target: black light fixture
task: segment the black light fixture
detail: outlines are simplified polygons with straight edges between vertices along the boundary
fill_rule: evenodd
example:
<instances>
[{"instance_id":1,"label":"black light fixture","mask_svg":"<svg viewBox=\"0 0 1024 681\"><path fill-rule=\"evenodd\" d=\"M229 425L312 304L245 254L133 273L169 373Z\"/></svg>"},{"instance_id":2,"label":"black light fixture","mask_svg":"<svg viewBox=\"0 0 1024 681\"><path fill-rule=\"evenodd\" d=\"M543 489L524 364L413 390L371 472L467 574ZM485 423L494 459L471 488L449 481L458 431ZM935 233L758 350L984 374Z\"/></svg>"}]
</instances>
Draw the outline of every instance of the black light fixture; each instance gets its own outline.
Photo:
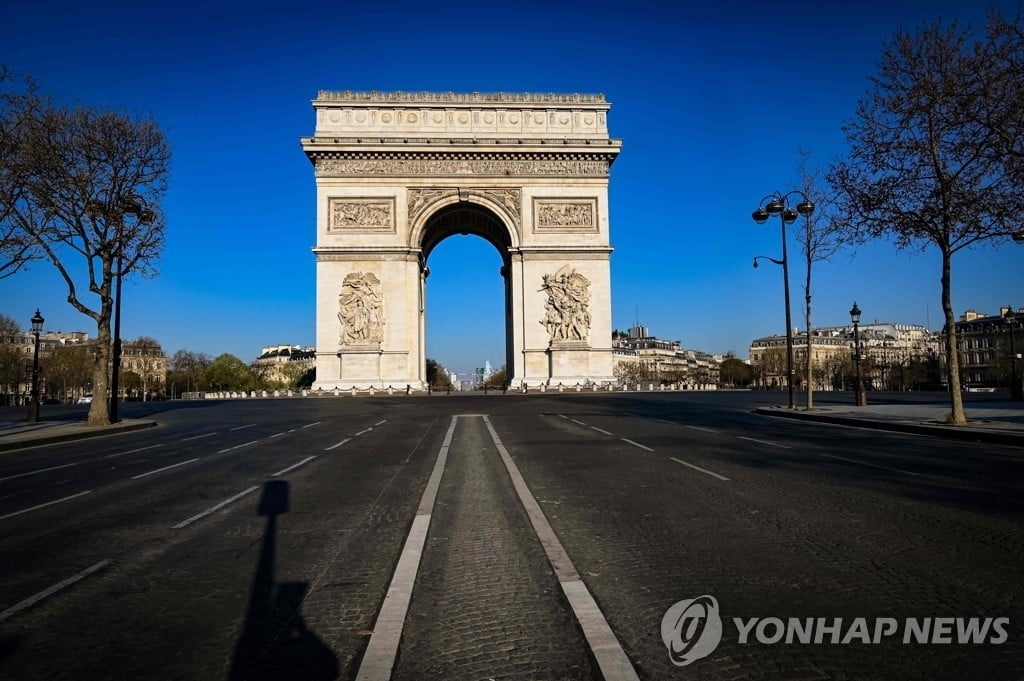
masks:
<instances>
[{"instance_id":1,"label":"black light fixture","mask_svg":"<svg viewBox=\"0 0 1024 681\"><path fill-rule=\"evenodd\" d=\"M43 329L44 319L37 308L35 314L31 319L31 329L34 339L34 348L33 363L31 369L30 397L29 401L27 419L28 423L36 423L39 419L39 336Z\"/></svg>"},{"instance_id":2,"label":"black light fixture","mask_svg":"<svg viewBox=\"0 0 1024 681\"><path fill-rule=\"evenodd\" d=\"M862 378L861 367L861 359L859 335L859 326L861 315L861 311L855 301L849 313L853 326L854 331L855 351L854 358L856 373L855 400L858 407L867 405L866 395Z\"/></svg>"},{"instance_id":3,"label":"black light fixture","mask_svg":"<svg viewBox=\"0 0 1024 681\"><path fill-rule=\"evenodd\" d=\"M787 382L789 408L795 408L793 377L794 357L788 270L788 255L786 231L786 224L792 224L801 214L809 219L814 210L814 205L802 192L795 190L785 194L776 192L763 198L759 206L752 214L752 219L759 224L764 224L771 215L779 215L781 224L782 258L776 259L765 256L755 256L752 267L757 268L759 259L765 259L783 267L785 311L786 325L787 368L786 384ZM795 193L804 199L798 204L795 210L789 207L789 197Z\"/></svg>"}]
</instances>

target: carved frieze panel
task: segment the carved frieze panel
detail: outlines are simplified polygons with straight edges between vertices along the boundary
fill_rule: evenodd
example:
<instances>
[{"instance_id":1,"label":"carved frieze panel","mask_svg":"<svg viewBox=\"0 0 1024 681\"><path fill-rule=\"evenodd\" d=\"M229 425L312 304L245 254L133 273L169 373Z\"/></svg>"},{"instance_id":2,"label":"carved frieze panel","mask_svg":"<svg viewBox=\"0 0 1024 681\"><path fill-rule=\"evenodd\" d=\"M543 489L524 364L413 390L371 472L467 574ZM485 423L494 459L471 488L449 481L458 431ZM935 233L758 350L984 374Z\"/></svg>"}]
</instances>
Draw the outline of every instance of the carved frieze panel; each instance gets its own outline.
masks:
<instances>
[{"instance_id":1,"label":"carved frieze panel","mask_svg":"<svg viewBox=\"0 0 1024 681\"><path fill-rule=\"evenodd\" d=\"M475 189L474 191L504 207L517 225L521 223L521 197L522 191L518 188L485 188L483 189Z\"/></svg>"},{"instance_id":2,"label":"carved frieze panel","mask_svg":"<svg viewBox=\"0 0 1024 681\"><path fill-rule=\"evenodd\" d=\"M608 177L610 161L605 159L592 160L570 159L436 159L426 158L399 159L393 158L361 159L315 158L315 164L317 177L372 176L558 176L583 177Z\"/></svg>"},{"instance_id":3,"label":"carved frieze panel","mask_svg":"<svg viewBox=\"0 0 1024 681\"><path fill-rule=\"evenodd\" d=\"M328 232L340 233L349 232L394 232L396 228L394 198L384 197L369 197L349 198L329 198L328 215Z\"/></svg>"},{"instance_id":4,"label":"carved frieze panel","mask_svg":"<svg viewBox=\"0 0 1024 681\"><path fill-rule=\"evenodd\" d=\"M535 198L533 204L534 232L595 232L599 230L598 222L597 199L540 198Z\"/></svg>"},{"instance_id":5,"label":"carved frieze panel","mask_svg":"<svg viewBox=\"0 0 1024 681\"><path fill-rule=\"evenodd\" d=\"M385 323L382 286L377 276L373 273L353 272L345 276L339 298L338 318L340 323L340 346L345 347L379 345L383 340L383 328Z\"/></svg>"},{"instance_id":6,"label":"carved frieze panel","mask_svg":"<svg viewBox=\"0 0 1024 681\"><path fill-rule=\"evenodd\" d=\"M576 342L583 342L587 340L591 324L589 280L566 263L556 273L543 275L543 287L539 290L547 296L544 319L539 323L547 328L551 343Z\"/></svg>"}]
</instances>

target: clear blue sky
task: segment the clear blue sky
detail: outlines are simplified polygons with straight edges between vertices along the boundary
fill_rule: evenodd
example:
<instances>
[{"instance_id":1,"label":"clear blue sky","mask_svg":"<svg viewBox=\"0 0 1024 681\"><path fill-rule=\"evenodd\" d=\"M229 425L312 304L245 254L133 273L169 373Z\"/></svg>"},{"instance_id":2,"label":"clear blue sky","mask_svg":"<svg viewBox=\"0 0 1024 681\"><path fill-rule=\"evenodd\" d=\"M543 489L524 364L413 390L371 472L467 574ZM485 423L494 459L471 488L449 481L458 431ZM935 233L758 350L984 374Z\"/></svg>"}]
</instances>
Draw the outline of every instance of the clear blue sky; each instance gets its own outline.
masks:
<instances>
[{"instance_id":1,"label":"clear blue sky","mask_svg":"<svg viewBox=\"0 0 1024 681\"><path fill-rule=\"evenodd\" d=\"M751 268L753 255L780 256L778 222L758 227L749 215L766 192L791 188L799 149L808 149L822 166L846 148L840 128L865 92L883 44L899 26L915 27L940 16L983 26L985 4L967 1L760 2L517 2L247 3L203 1L100 3L6 0L0 62L36 77L43 89L62 99L149 113L165 127L175 156L166 210L168 242L157 279L125 281L123 336L154 335L169 354L181 348L253 360L263 345L314 342L314 178L297 139L314 131L312 100L319 90L379 90L601 92L612 102L609 130L625 143L610 175L613 325L625 329L638 317L658 337L680 340L688 348L746 356L751 338L784 331L781 274L777 267ZM452 237L430 259L427 353L455 371L504 361L500 257L489 244L475 237ZM941 326L938 254L908 253L880 244L842 253L815 269L815 325L843 325L855 299L867 319ZM1007 302L1024 307L1024 249L1011 243L962 253L954 261L954 308L995 312ZM94 324L65 303L66 290L51 266L39 264L30 272L0 281L0 311L26 323L39 306L50 330L95 330ZM794 320L802 320L802 268L793 264ZM990 5L1015 11L1017 1Z\"/></svg>"}]
</instances>

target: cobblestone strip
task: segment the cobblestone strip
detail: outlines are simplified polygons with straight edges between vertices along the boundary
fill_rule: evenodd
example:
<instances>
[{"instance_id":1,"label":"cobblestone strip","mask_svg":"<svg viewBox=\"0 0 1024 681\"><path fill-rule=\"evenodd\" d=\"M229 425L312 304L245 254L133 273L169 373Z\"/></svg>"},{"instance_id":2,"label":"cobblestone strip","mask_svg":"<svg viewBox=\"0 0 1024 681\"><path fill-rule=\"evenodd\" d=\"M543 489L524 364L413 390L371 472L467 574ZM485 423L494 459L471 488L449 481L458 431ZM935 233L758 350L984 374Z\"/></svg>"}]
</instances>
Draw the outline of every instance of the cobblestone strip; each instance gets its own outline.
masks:
<instances>
[{"instance_id":1,"label":"cobblestone strip","mask_svg":"<svg viewBox=\"0 0 1024 681\"><path fill-rule=\"evenodd\" d=\"M399 644L429 526L432 511L447 459L458 416L453 416L419 506L400 558L377 619L357 676L357 681L387 681L390 677L397 656Z\"/></svg>"},{"instance_id":2,"label":"cobblestone strip","mask_svg":"<svg viewBox=\"0 0 1024 681\"><path fill-rule=\"evenodd\" d=\"M639 681L638 675L603 614L584 583L525 481L487 416L482 416L494 443L507 469L517 493L528 515L568 601L583 631L585 637L606 681Z\"/></svg>"}]
</instances>

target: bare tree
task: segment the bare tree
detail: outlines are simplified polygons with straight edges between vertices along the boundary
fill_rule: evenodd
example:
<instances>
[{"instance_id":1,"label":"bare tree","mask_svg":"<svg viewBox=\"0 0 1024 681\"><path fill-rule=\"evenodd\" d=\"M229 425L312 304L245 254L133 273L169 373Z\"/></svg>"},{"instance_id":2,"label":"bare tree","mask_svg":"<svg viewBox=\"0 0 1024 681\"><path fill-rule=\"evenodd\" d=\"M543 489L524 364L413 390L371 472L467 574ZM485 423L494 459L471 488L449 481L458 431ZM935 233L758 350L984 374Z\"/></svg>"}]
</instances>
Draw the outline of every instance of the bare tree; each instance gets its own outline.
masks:
<instances>
[{"instance_id":1,"label":"bare tree","mask_svg":"<svg viewBox=\"0 0 1024 681\"><path fill-rule=\"evenodd\" d=\"M24 223L39 223L39 215L25 200L26 187L28 178L26 166L23 162L32 125L39 115L44 105L31 79L17 76L4 66L0 64L0 279L10 276L20 270L25 264L39 256L39 251Z\"/></svg>"},{"instance_id":2,"label":"bare tree","mask_svg":"<svg viewBox=\"0 0 1024 681\"><path fill-rule=\"evenodd\" d=\"M121 112L84 107L60 108L45 106L32 116L17 164L24 177L24 191L12 208L19 226L30 238L42 257L55 267L67 285L69 304L97 322L97 350L93 367L93 391L98 397L90 405L89 424L109 425L108 391L111 353L111 323L116 279L135 273L152 276L164 242L164 219L157 209L166 190L170 152L165 137L154 120L133 118Z\"/></svg>"},{"instance_id":3,"label":"bare tree","mask_svg":"<svg viewBox=\"0 0 1024 681\"><path fill-rule=\"evenodd\" d=\"M838 193L838 211L852 240L891 238L899 248L938 248L941 258L941 298L945 320L946 366L952 409L949 419L954 425L967 423L962 400L952 297L952 258L957 251L995 239L1014 235L1024 219L1024 186L1003 155L1005 146L1000 137L968 111L975 103L975 94L1004 76L991 68L988 43L969 43L967 31L937 22L912 34L901 30L883 52L879 74L871 79L873 87L859 105L854 119L843 128L851 147L848 159L835 162L827 178ZM1012 100L1004 97L1000 106L1009 106Z\"/></svg>"},{"instance_id":4,"label":"bare tree","mask_svg":"<svg viewBox=\"0 0 1024 681\"><path fill-rule=\"evenodd\" d=\"M829 260L842 245L839 236L836 224L833 220L834 204L826 187L820 168L809 168L809 152L801 151L798 166L800 188L807 199L815 205L813 213L805 214L802 227L797 229L797 236L806 267L804 290L805 296L805 325L807 340L805 358L806 401L805 408L810 411L813 407L814 375L812 321L812 269L815 262L823 262Z\"/></svg>"}]
</instances>

